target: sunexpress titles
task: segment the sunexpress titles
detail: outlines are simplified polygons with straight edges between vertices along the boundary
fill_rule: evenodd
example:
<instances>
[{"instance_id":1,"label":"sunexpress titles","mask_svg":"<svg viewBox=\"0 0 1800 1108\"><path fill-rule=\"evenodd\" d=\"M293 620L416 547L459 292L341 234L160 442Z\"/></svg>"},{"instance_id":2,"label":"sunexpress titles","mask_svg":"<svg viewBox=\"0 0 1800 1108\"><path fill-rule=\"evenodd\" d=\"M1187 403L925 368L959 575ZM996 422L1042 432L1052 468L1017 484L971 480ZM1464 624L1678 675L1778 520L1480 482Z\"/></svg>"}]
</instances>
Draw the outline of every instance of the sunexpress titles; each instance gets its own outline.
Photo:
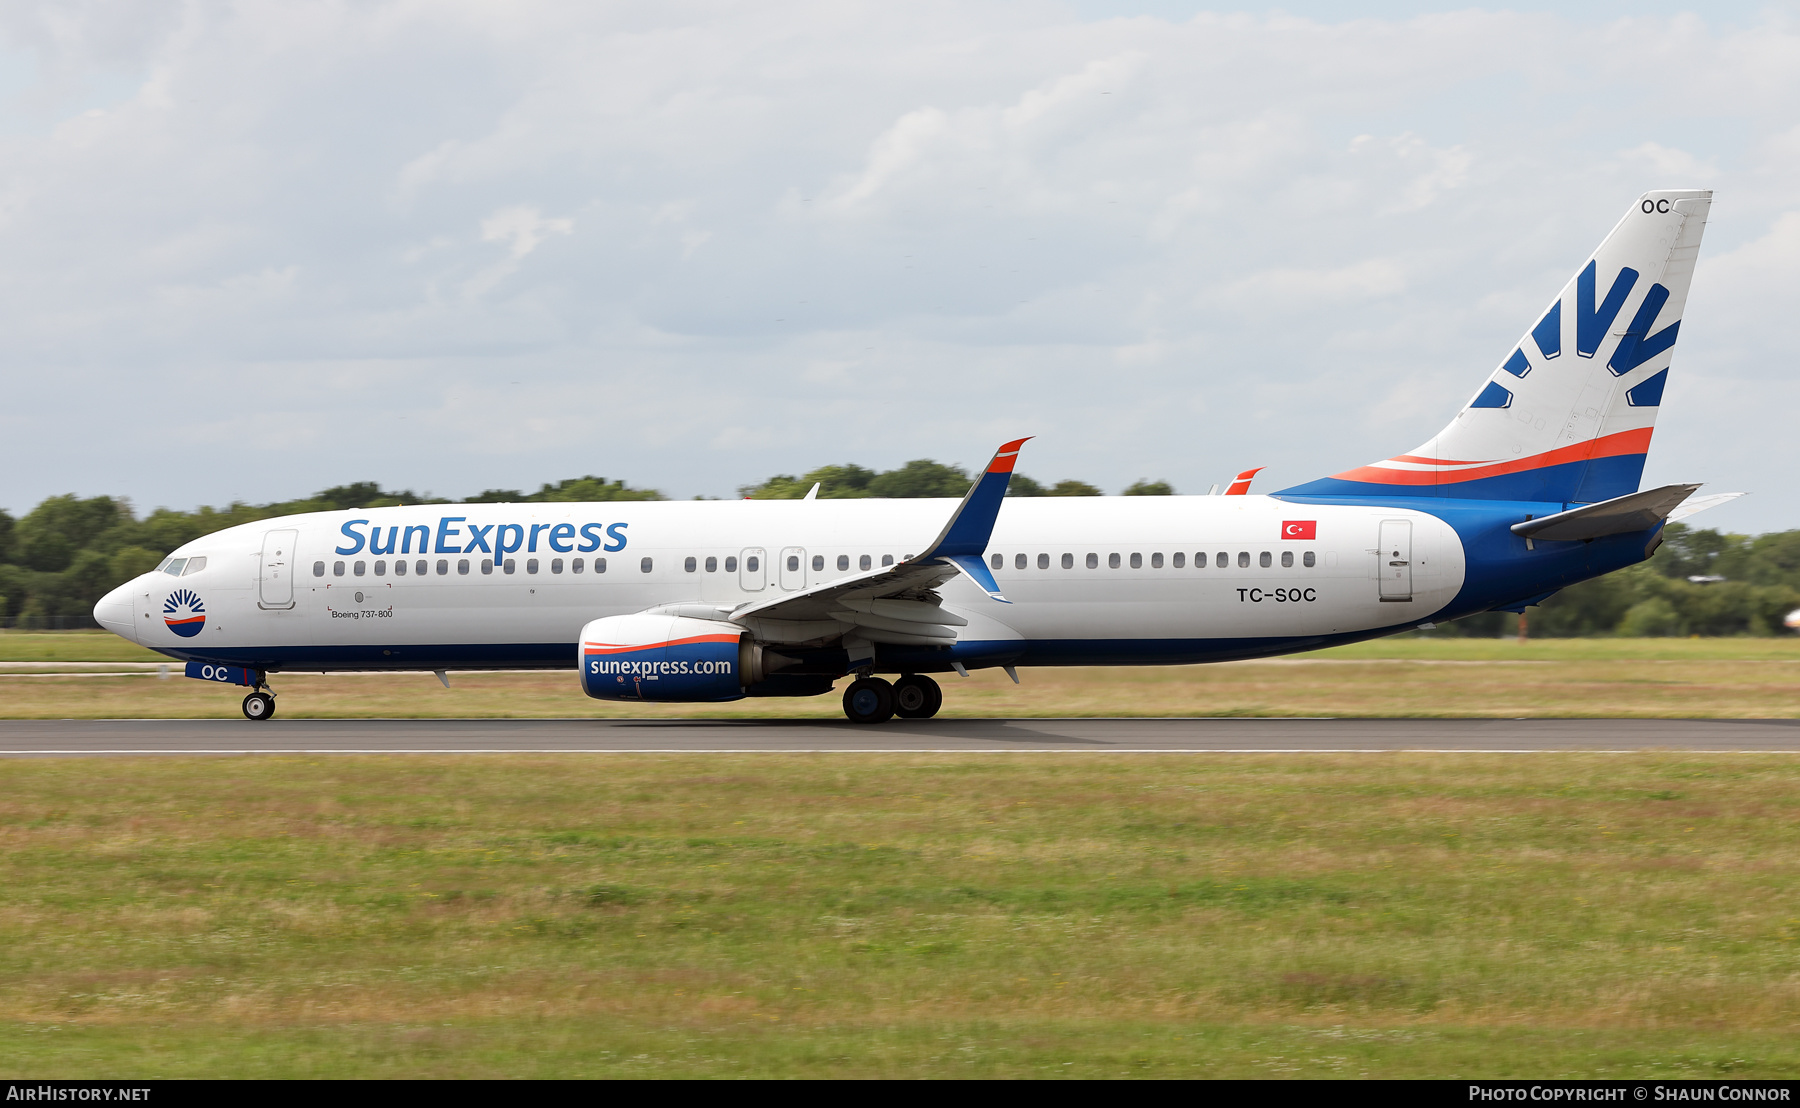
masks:
<instances>
[{"instance_id":1,"label":"sunexpress titles","mask_svg":"<svg viewBox=\"0 0 1800 1108\"><path fill-rule=\"evenodd\" d=\"M340 529L347 542L335 548L335 553L348 556L366 551L371 555L487 553L498 559L517 552L536 553L542 548L556 553L618 552L627 546L626 523L592 523L472 524L463 516L442 516L434 529L426 524L373 526L366 535L358 528L369 527L370 519L347 520Z\"/></svg>"}]
</instances>

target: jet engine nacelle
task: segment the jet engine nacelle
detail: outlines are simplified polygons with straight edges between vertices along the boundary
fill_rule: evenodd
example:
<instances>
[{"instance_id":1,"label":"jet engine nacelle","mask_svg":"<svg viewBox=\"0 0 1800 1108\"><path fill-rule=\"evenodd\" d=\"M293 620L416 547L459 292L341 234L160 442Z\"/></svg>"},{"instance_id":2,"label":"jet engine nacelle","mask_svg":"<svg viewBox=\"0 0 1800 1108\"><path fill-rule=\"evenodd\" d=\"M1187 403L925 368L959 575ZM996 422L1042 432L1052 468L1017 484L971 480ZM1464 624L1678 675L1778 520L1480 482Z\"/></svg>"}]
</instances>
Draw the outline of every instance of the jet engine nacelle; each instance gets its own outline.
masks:
<instances>
[{"instance_id":1,"label":"jet engine nacelle","mask_svg":"<svg viewBox=\"0 0 1800 1108\"><path fill-rule=\"evenodd\" d=\"M642 613L594 619L583 628L578 649L583 691L590 697L611 700L662 701L728 701L744 697L744 686L761 680L760 652L743 628L727 622L658 614Z\"/></svg>"}]
</instances>

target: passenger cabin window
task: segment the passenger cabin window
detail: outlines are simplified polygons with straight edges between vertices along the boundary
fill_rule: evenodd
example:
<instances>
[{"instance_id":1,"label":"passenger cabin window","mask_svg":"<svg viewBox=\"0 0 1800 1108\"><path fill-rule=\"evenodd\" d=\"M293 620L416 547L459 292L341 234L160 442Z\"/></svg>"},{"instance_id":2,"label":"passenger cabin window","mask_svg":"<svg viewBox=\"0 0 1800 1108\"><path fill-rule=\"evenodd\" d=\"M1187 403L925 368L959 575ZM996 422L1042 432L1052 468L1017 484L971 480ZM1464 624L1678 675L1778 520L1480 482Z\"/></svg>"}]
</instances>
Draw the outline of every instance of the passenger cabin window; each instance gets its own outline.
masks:
<instances>
[{"instance_id":1,"label":"passenger cabin window","mask_svg":"<svg viewBox=\"0 0 1800 1108\"><path fill-rule=\"evenodd\" d=\"M404 560L397 560L394 564L394 571L397 576L405 576L408 571L408 563Z\"/></svg>"},{"instance_id":2,"label":"passenger cabin window","mask_svg":"<svg viewBox=\"0 0 1800 1108\"><path fill-rule=\"evenodd\" d=\"M323 577L325 573L325 563L322 561L315 561L313 568L313 575L316 577Z\"/></svg>"},{"instance_id":3,"label":"passenger cabin window","mask_svg":"<svg viewBox=\"0 0 1800 1108\"><path fill-rule=\"evenodd\" d=\"M582 574L585 569L585 559L581 558L574 558L571 563L571 572L575 574Z\"/></svg>"},{"instance_id":4,"label":"passenger cabin window","mask_svg":"<svg viewBox=\"0 0 1800 1108\"><path fill-rule=\"evenodd\" d=\"M1048 553L1040 553L1037 557L1037 568L1041 570L1049 569L1050 564L1050 559Z\"/></svg>"},{"instance_id":5,"label":"passenger cabin window","mask_svg":"<svg viewBox=\"0 0 1800 1108\"><path fill-rule=\"evenodd\" d=\"M505 574L515 574L517 566L516 559L509 559L504 560L502 565L502 569Z\"/></svg>"},{"instance_id":6,"label":"passenger cabin window","mask_svg":"<svg viewBox=\"0 0 1800 1108\"><path fill-rule=\"evenodd\" d=\"M467 575L470 571L471 564L469 559L459 559L457 563L457 571L459 575ZM511 564L509 559L509 565Z\"/></svg>"},{"instance_id":7,"label":"passenger cabin window","mask_svg":"<svg viewBox=\"0 0 1800 1108\"><path fill-rule=\"evenodd\" d=\"M374 575L378 577L385 576L387 571L387 562L384 560L376 560L374 563Z\"/></svg>"},{"instance_id":8,"label":"passenger cabin window","mask_svg":"<svg viewBox=\"0 0 1800 1108\"><path fill-rule=\"evenodd\" d=\"M597 574L603 574L607 572L607 559L603 557L596 557L593 563L593 572Z\"/></svg>"},{"instance_id":9,"label":"passenger cabin window","mask_svg":"<svg viewBox=\"0 0 1800 1108\"><path fill-rule=\"evenodd\" d=\"M1314 551L1305 551L1302 560L1304 566L1308 568L1313 568L1316 564L1316 557Z\"/></svg>"},{"instance_id":10,"label":"passenger cabin window","mask_svg":"<svg viewBox=\"0 0 1800 1108\"><path fill-rule=\"evenodd\" d=\"M207 558L202 556L199 557L191 557L186 560L186 564L181 573L182 576L188 576L201 572L206 568Z\"/></svg>"},{"instance_id":11,"label":"passenger cabin window","mask_svg":"<svg viewBox=\"0 0 1800 1108\"><path fill-rule=\"evenodd\" d=\"M717 571L718 567L718 560L716 556L710 556L705 559L705 571L709 573L713 573Z\"/></svg>"},{"instance_id":12,"label":"passenger cabin window","mask_svg":"<svg viewBox=\"0 0 1800 1108\"><path fill-rule=\"evenodd\" d=\"M697 559L693 556L687 556L684 560L684 571L690 573L697 572L698 566Z\"/></svg>"},{"instance_id":13,"label":"passenger cabin window","mask_svg":"<svg viewBox=\"0 0 1800 1108\"><path fill-rule=\"evenodd\" d=\"M800 568L800 559L798 555L788 555L786 560L787 562L787 570L790 572L798 572Z\"/></svg>"},{"instance_id":14,"label":"passenger cabin window","mask_svg":"<svg viewBox=\"0 0 1800 1108\"><path fill-rule=\"evenodd\" d=\"M1022 570L1028 568L1028 558L1026 554L1022 553L1017 553L1014 559L1015 569Z\"/></svg>"},{"instance_id":15,"label":"passenger cabin window","mask_svg":"<svg viewBox=\"0 0 1800 1108\"><path fill-rule=\"evenodd\" d=\"M812 569L816 572L825 570L825 560L823 555L814 555L812 558Z\"/></svg>"},{"instance_id":16,"label":"passenger cabin window","mask_svg":"<svg viewBox=\"0 0 1800 1108\"><path fill-rule=\"evenodd\" d=\"M1073 569L1073 554L1065 552L1061 555L1060 564L1062 569Z\"/></svg>"},{"instance_id":17,"label":"passenger cabin window","mask_svg":"<svg viewBox=\"0 0 1800 1108\"><path fill-rule=\"evenodd\" d=\"M881 565L885 567L890 566L894 564L894 557L890 554L884 554L881 558Z\"/></svg>"},{"instance_id":18,"label":"passenger cabin window","mask_svg":"<svg viewBox=\"0 0 1800 1108\"><path fill-rule=\"evenodd\" d=\"M867 554L862 554L859 559L859 569L865 571L872 568L872 560L871 556Z\"/></svg>"},{"instance_id":19,"label":"passenger cabin window","mask_svg":"<svg viewBox=\"0 0 1800 1108\"><path fill-rule=\"evenodd\" d=\"M1216 554L1214 565L1218 568L1227 568L1229 564L1229 557L1227 552L1221 551Z\"/></svg>"},{"instance_id":20,"label":"passenger cabin window","mask_svg":"<svg viewBox=\"0 0 1800 1108\"><path fill-rule=\"evenodd\" d=\"M414 570L417 575L426 575L428 568L427 560L420 559L415 562Z\"/></svg>"},{"instance_id":21,"label":"passenger cabin window","mask_svg":"<svg viewBox=\"0 0 1800 1108\"><path fill-rule=\"evenodd\" d=\"M1143 558L1141 553L1133 552L1130 556L1129 561L1130 567L1134 569L1139 569L1143 568Z\"/></svg>"},{"instance_id":22,"label":"passenger cabin window","mask_svg":"<svg viewBox=\"0 0 1800 1108\"><path fill-rule=\"evenodd\" d=\"M990 559L990 565L993 570L1001 570L1004 566L1004 556L999 553L994 553Z\"/></svg>"},{"instance_id":23,"label":"passenger cabin window","mask_svg":"<svg viewBox=\"0 0 1800 1108\"><path fill-rule=\"evenodd\" d=\"M1152 553L1151 560L1151 568L1156 569L1162 568L1164 564L1164 560L1163 556L1160 552Z\"/></svg>"},{"instance_id":24,"label":"passenger cabin window","mask_svg":"<svg viewBox=\"0 0 1800 1108\"><path fill-rule=\"evenodd\" d=\"M746 572L753 573L759 572L760 568L760 558L756 556L749 556L745 558L745 568Z\"/></svg>"},{"instance_id":25,"label":"passenger cabin window","mask_svg":"<svg viewBox=\"0 0 1800 1108\"><path fill-rule=\"evenodd\" d=\"M1108 566L1112 569L1118 569L1121 565L1121 557L1117 552L1108 554Z\"/></svg>"},{"instance_id":26,"label":"passenger cabin window","mask_svg":"<svg viewBox=\"0 0 1800 1108\"><path fill-rule=\"evenodd\" d=\"M1097 569L1099 564L1097 553L1087 553L1085 560L1086 569Z\"/></svg>"},{"instance_id":27,"label":"passenger cabin window","mask_svg":"<svg viewBox=\"0 0 1800 1108\"><path fill-rule=\"evenodd\" d=\"M647 574L653 571L653 557L645 557L641 559L640 566L641 572Z\"/></svg>"},{"instance_id":28,"label":"passenger cabin window","mask_svg":"<svg viewBox=\"0 0 1800 1108\"><path fill-rule=\"evenodd\" d=\"M345 576L345 562L339 560L333 562L333 575L339 577Z\"/></svg>"},{"instance_id":29,"label":"passenger cabin window","mask_svg":"<svg viewBox=\"0 0 1800 1108\"><path fill-rule=\"evenodd\" d=\"M738 566L738 559L734 556L727 556L724 561L724 568L726 572L731 573L737 572Z\"/></svg>"},{"instance_id":30,"label":"passenger cabin window","mask_svg":"<svg viewBox=\"0 0 1800 1108\"><path fill-rule=\"evenodd\" d=\"M539 571L539 559L531 558L526 561L526 572L529 574L537 574Z\"/></svg>"},{"instance_id":31,"label":"passenger cabin window","mask_svg":"<svg viewBox=\"0 0 1800 1108\"><path fill-rule=\"evenodd\" d=\"M1182 552L1177 552L1172 555L1171 562L1172 568L1181 569L1185 567L1185 554Z\"/></svg>"},{"instance_id":32,"label":"passenger cabin window","mask_svg":"<svg viewBox=\"0 0 1800 1108\"><path fill-rule=\"evenodd\" d=\"M353 566L353 575L360 577L366 575L367 566L366 562L362 560L356 560Z\"/></svg>"},{"instance_id":33,"label":"passenger cabin window","mask_svg":"<svg viewBox=\"0 0 1800 1108\"><path fill-rule=\"evenodd\" d=\"M850 567L850 559L848 555L841 554L837 558L836 565L839 572L848 571Z\"/></svg>"},{"instance_id":34,"label":"passenger cabin window","mask_svg":"<svg viewBox=\"0 0 1800 1108\"><path fill-rule=\"evenodd\" d=\"M1258 560L1259 567L1264 568L1270 568L1272 564L1272 559L1271 552L1267 551L1261 551Z\"/></svg>"},{"instance_id":35,"label":"passenger cabin window","mask_svg":"<svg viewBox=\"0 0 1800 1108\"><path fill-rule=\"evenodd\" d=\"M494 563L492 559L483 559L480 564L480 572L485 575L492 575L494 568Z\"/></svg>"},{"instance_id":36,"label":"passenger cabin window","mask_svg":"<svg viewBox=\"0 0 1800 1108\"><path fill-rule=\"evenodd\" d=\"M449 571L449 563L447 559L438 559L436 565L436 571L438 575L447 575Z\"/></svg>"},{"instance_id":37,"label":"passenger cabin window","mask_svg":"<svg viewBox=\"0 0 1800 1108\"><path fill-rule=\"evenodd\" d=\"M564 571L564 560L560 558L551 559L550 568L551 574L562 574Z\"/></svg>"},{"instance_id":38,"label":"passenger cabin window","mask_svg":"<svg viewBox=\"0 0 1800 1108\"><path fill-rule=\"evenodd\" d=\"M1281 555L1281 564L1283 568L1291 568L1294 564L1294 557L1292 551L1283 551Z\"/></svg>"}]
</instances>

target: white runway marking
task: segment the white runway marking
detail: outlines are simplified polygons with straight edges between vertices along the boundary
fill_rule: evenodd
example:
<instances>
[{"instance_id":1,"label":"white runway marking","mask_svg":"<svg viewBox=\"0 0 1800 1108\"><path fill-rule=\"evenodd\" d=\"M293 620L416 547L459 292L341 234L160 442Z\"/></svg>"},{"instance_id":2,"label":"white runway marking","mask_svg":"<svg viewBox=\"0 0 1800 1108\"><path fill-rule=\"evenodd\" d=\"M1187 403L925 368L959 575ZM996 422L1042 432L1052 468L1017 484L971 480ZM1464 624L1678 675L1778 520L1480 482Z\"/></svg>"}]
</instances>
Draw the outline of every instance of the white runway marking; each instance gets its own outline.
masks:
<instances>
[{"instance_id":1,"label":"white runway marking","mask_svg":"<svg viewBox=\"0 0 1800 1108\"><path fill-rule=\"evenodd\" d=\"M1088 752L1114 754L1250 754L1453 753L1538 754L1573 751L1613 754L1647 751L1737 754L1800 751L1800 720L1420 719L1263 718L934 719L861 727L837 720L467 720L216 720L0 721L0 755L23 757L286 754L312 756L331 754L674 754L845 753L915 754Z\"/></svg>"}]
</instances>

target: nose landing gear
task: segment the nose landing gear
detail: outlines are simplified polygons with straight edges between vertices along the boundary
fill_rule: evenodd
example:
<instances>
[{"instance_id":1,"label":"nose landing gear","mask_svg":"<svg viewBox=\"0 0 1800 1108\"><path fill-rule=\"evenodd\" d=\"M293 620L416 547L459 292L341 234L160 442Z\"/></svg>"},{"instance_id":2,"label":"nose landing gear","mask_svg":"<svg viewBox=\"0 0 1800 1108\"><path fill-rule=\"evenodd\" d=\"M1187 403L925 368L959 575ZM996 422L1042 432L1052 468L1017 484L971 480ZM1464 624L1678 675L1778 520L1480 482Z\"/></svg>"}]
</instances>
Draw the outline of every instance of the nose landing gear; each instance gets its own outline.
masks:
<instances>
[{"instance_id":1,"label":"nose landing gear","mask_svg":"<svg viewBox=\"0 0 1800 1108\"><path fill-rule=\"evenodd\" d=\"M246 696L242 703L242 711L246 718L255 721L267 720L275 714L275 698L271 693L264 691L256 691Z\"/></svg>"}]
</instances>

